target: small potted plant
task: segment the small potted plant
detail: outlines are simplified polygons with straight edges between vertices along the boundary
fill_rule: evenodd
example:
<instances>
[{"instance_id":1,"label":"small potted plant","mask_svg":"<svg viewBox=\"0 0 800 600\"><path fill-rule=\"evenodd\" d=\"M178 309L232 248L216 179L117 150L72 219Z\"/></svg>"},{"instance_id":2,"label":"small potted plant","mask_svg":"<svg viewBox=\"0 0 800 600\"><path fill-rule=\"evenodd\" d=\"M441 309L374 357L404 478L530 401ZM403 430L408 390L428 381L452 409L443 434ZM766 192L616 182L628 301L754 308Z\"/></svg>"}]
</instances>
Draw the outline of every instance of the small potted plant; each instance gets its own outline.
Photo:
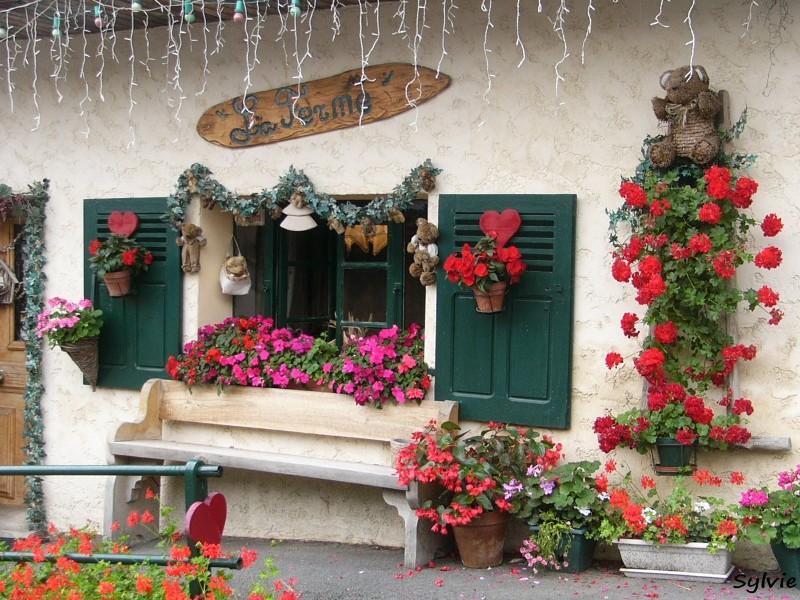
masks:
<instances>
[{"instance_id":1,"label":"small potted plant","mask_svg":"<svg viewBox=\"0 0 800 600\"><path fill-rule=\"evenodd\" d=\"M511 501L516 516L527 521L533 534L525 540L520 551L532 569L542 567L574 573L583 571L591 565L596 542L597 530L607 507L607 477L595 475L600 466L599 461L579 461L563 463L547 468L540 464L530 465L522 482L513 481L506 486L506 499Z\"/></svg>"},{"instance_id":2,"label":"small potted plant","mask_svg":"<svg viewBox=\"0 0 800 600\"><path fill-rule=\"evenodd\" d=\"M643 454L655 448L654 466L658 474L676 475L691 469L696 448L713 449L725 449L734 444L743 444L749 440L751 434L744 426L747 422L746 417L754 412L751 401L745 398L726 400L732 410L723 414L716 414L701 396L689 394L681 384L661 382L648 387L646 408L632 408L619 414L598 417L593 425L601 450L608 453L618 447L632 448Z\"/></svg>"},{"instance_id":3,"label":"small potted plant","mask_svg":"<svg viewBox=\"0 0 800 600\"><path fill-rule=\"evenodd\" d=\"M489 313L498 312L503 309L505 294L508 286L519 282L527 267L518 248L514 245L506 246L497 244L497 233L491 232L479 240L472 249L469 244L465 244L460 252L452 254L445 259L443 266L449 280L465 289L472 289L476 300L477 311Z\"/></svg>"},{"instance_id":4,"label":"small potted plant","mask_svg":"<svg viewBox=\"0 0 800 600\"><path fill-rule=\"evenodd\" d=\"M452 527L463 565L468 567L485 568L502 563L506 529L513 506L506 498L506 485L522 479L531 464L549 465L558 459L551 451L554 445L552 441L536 432L498 423L492 423L477 435L469 435L452 422L443 423L440 427L433 421L423 431L415 432L409 445L398 451L396 464L400 485L408 485L413 482L439 485L441 493L424 502L417 512L418 516L430 519L433 523L432 530L446 535Z\"/></svg>"},{"instance_id":5,"label":"small potted plant","mask_svg":"<svg viewBox=\"0 0 800 600\"><path fill-rule=\"evenodd\" d=\"M800 581L800 466L780 473L778 477L778 489L770 490L765 487L743 491L739 504L739 513L742 518L743 530L748 539L756 543L770 543L771 547L780 567L787 577L793 577L796 581Z\"/></svg>"},{"instance_id":6,"label":"small potted plant","mask_svg":"<svg viewBox=\"0 0 800 600\"><path fill-rule=\"evenodd\" d=\"M691 478L682 475L675 478L673 488L666 494L660 493L653 478L643 475L635 485L630 473L624 476L623 483L610 489L608 508L597 530L598 539L617 545L626 568L625 575L651 577L654 571L672 571L674 577L680 579L680 573L692 579L698 572L709 577L709 581L725 581L731 572L731 554L741 529L741 522L736 505L710 494L698 494L689 488L690 482L699 486L721 487L722 479L705 470L694 471ZM732 473L730 482L738 484L743 481L742 473Z\"/></svg>"},{"instance_id":7,"label":"small potted plant","mask_svg":"<svg viewBox=\"0 0 800 600\"><path fill-rule=\"evenodd\" d=\"M47 308L38 314L36 334L39 339L46 337L50 348L58 346L71 357L84 374L94 391L96 387L98 371L98 339L103 322L101 310L94 308L90 300L82 299L75 303L59 297L53 297L47 301Z\"/></svg>"},{"instance_id":8,"label":"small potted plant","mask_svg":"<svg viewBox=\"0 0 800 600\"><path fill-rule=\"evenodd\" d=\"M154 259L153 254L134 239L121 234L113 234L103 241L94 240L89 244L90 266L105 282L110 296L117 297L127 295L130 291L131 278L143 271L147 272Z\"/></svg>"}]
</instances>

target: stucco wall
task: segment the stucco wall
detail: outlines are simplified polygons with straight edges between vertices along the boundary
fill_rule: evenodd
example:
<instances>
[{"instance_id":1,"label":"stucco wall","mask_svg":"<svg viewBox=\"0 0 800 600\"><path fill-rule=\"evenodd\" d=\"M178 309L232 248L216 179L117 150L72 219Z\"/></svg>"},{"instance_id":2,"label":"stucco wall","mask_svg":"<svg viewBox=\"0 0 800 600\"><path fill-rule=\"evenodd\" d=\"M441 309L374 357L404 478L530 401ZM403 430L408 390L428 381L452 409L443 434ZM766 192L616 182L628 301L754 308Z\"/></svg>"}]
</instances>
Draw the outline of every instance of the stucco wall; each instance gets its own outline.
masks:
<instances>
[{"instance_id":1,"label":"stucco wall","mask_svg":"<svg viewBox=\"0 0 800 600\"><path fill-rule=\"evenodd\" d=\"M209 73L204 77L203 35L195 25L192 45L184 39L178 91L173 84L174 66L162 66L167 32L156 29L133 40L138 60L150 50L152 77L136 62L135 106L130 107L128 45L118 45L119 63L106 59L102 79L104 102L99 99L98 59L87 51L86 81L79 79L79 55L71 55L67 80L59 82L60 102L50 80L53 66L42 51L34 102L28 68L14 73L13 112L8 94L0 99L0 131L5 142L0 163L0 181L18 189L45 177L51 181L47 228L47 294L78 298L82 292L81 201L85 198L168 195L182 170L196 162L207 165L222 184L244 193L272 187L291 165L304 170L318 189L333 194L389 192L411 169L428 157L443 170L430 201L430 217L435 220L438 193L577 193L578 199L572 422L571 430L554 432L571 458L600 457L591 427L594 417L638 400L642 382L629 369L608 373L602 359L610 349L629 356L639 346L623 337L618 324L623 312L637 308L630 293L611 278L605 209L618 206L619 177L633 174L643 136L660 132L650 107L662 71L689 63L691 34L684 20L690 2L668 2L661 20L671 27L650 26L660 3L629 0L597 6L585 47L586 13L578 8L568 15L566 30L569 55L557 68L563 79L556 89L556 66L565 51L549 20L527 3L519 23L526 54L516 45L515 3L494 3L490 29L478 2L465 3L455 14L455 33L446 38L447 56L441 57L441 15L431 9L417 57L421 65L440 68L453 78L449 89L417 110L371 125L253 148L229 150L204 142L195 132L196 119L207 107L243 91L245 48L236 25L225 26L225 47L208 61ZM757 19L743 38L747 6L719 1L705 3L691 14L696 41L694 61L707 67L713 88L729 90L733 120L748 106L749 125L735 149L759 155L751 176L761 185L751 210L756 218L777 211L786 227L777 241L787 260L776 272L741 272L741 280L778 289L786 316L779 327L769 327L762 313L740 315L740 340L760 347L757 359L741 368L742 393L757 406L751 428L756 435L792 436L800 423L800 405L795 401L799 288L793 256L798 254L797 150L798 24L788 17L779 40ZM352 513L344 529L352 540L399 544L402 538L396 513L375 498L358 502L358 511L352 511L351 490L327 487L321 501L317 484L245 479L234 473L225 483L240 489L244 503L231 512L230 533L317 536L320 518L329 511L342 519ZM90 392L65 354L45 352L45 416L48 460L54 463L105 463L105 433L115 421L133 417L137 395L119 389ZM216 291L216 269L227 238L228 217L195 212L211 243L203 252L203 274L185 277L184 336L190 339L198 325L225 316L228 304ZM344 10L341 34L332 43L329 14L316 14L310 57L302 64L302 75L310 81L360 65L358 10ZM47 480L47 515L60 525L102 516L102 481ZM264 32L251 90L263 90L291 83L297 71L291 35L278 44L274 19ZM799 462L797 453L736 452L702 455L703 465L718 471L743 470L756 483L773 483L775 473ZM380 37L369 63L413 61L407 38L395 34L394 6L381 7ZM292 530L263 529L251 519L256 507L294 524ZM428 289L428 357L433 364L435 290ZM637 465L644 460L629 452L617 457ZM366 506L375 519L362 519ZM87 90L91 100L79 106ZM375 31L372 19L364 33ZM87 37L91 49L98 36Z\"/></svg>"}]
</instances>

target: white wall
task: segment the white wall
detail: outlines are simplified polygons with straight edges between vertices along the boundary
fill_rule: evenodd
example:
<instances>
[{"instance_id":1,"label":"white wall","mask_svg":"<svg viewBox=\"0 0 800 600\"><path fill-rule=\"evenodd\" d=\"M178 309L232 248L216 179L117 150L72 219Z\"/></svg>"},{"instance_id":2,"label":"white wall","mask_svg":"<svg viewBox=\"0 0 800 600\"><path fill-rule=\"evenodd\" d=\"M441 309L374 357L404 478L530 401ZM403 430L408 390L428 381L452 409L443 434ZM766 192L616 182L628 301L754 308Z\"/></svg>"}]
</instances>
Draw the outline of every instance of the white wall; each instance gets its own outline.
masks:
<instances>
[{"instance_id":1,"label":"white wall","mask_svg":"<svg viewBox=\"0 0 800 600\"><path fill-rule=\"evenodd\" d=\"M619 206L619 177L633 174L644 135L659 132L649 99L662 92L657 82L662 71L689 63L691 34L684 20L689 0L668 2L661 20L671 27L650 26L660 3L623 0L596 6L589 36L582 48L587 26L586 8L575 7L567 17L568 56L557 69L563 78L556 91L556 66L565 52L549 20L553 7L538 15L534 3L525 3L520 30L526 56L516 44L514 3L495 3L484 53L487 18L476 1L461 4L442 59L440 10L430 10L418 56L419 64L440 69L453 78L450 88L417 110L367 126L234 151L207 143L195 133L196 120L206 108L243 91L245 49L238 26L225 25L225 47L208 61L209 73L204 77L203 36L194 25L195 42L182 44L179 91L171 84L175 68L161 65L167 40L165 30L150 30L148 41L137 31L134 44L138 61L150 51L152 78L137 61L132 110L129 93L129 45L118 40L118 64L106 57L102 79L104 102L99 99L97 36L87 37L86 82L80 78L80 53L70 55L67 79L59 82L60 103L53 87L47 46L42 46L34 102L28 68L14 73L13 113L8 95L0 98L0 132L5 142L0 163L0 181L18 189L45 177L51 181L47 229L47 294L78 298L82 290L81 200L85 198L168 195L182 170L196 162L207 165L222 184L243 193L272 187L291 165L304 170L319 190L332 194L388 192L426 157L443 170L430 201L434 220L437 193L577 193L578 199L572 429L555 433L571 458L600 456L591 427L594 417L638 400L642 384L629 370L608 373L602 360L609 349L629 355L639 347L623 337L618 324L623 312L637 308L629 291L611 279L605 209ZM748 106L750 123L735 149L759 156L751 175L761 185L752 209L755 218L777 211L786 225L777 241L787 259L778 271L741 273L741 283L769 284L780 293L785 317L780 327L768 327L764 315L745 313L739 317L741 341L759 346L758 358L741 369L742 392L757 406L751 427L755 434L791 436L800 424L797 369L798 291L793 256L798 255L798 172L796 164L798 69L798 21L787 19L778 45L763 22L754 20L747 36L741 25L747 18L747 5L717 1L699 5L691 15L695 37L694 61L707 67L713 88L729 90L733 120ZM104 463L106 430L118 419L131 419L138 401L134 393L106 390L91 393L67 357L58 351L45 352L45 416L48 458L53 463ZM214 288L228 218L206 214L200 220L211 242L203 252L201 280L186 276L184 330L188 340L199 324L217 320L228 308ZM358 10L342 12L342 33L331 43L330 15L315 14L310 57L301 66L306 81L360 66ZM48 516L60 525L102 515L101 484L47 481ZM274 18L264 32L250 90L264 90L291 83L297 71L291 34L278 43ZM758 483L773 483L776 472L799 463L798 454L737 452L702 455L703 465L718 471L743 470ZM413 61L407 40L396 34L395 6L382 3L379 40L369 63ZM349 527L354 540L396 542L399 530L394 526L359 530L357 522ZM315 494L289 489L292 501L307 503ZM321 509L312 507L304 513L311 529ZM266 486L259 484L251 492L261 503ZM618 458L640 463L640 457L625 452ZM168 105L184 95L179 114ZM397 521L388 508L377 520ZM428 319L428 339L434 338L434 324ZM428 290L430 309L436 292Z\"/></svg>"}]
</instances>

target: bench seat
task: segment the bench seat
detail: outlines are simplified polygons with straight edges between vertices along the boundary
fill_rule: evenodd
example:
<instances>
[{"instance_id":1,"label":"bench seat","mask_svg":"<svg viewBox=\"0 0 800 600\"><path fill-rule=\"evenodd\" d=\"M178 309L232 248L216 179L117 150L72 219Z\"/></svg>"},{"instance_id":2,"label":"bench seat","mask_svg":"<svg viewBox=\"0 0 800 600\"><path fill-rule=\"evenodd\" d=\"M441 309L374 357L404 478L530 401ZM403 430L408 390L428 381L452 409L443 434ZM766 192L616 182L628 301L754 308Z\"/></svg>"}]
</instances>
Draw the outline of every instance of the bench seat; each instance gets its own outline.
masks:
<instances>
[{"instance_id":1,"label":"bench seat","mask_svg":"<svg viewBox=\"0 0 800 600\"><path fill-rule=\"evenodd\" d=\"M144 460L160 463L200 460L207 464L281 476L308 478L370 487L381 490L384 501L396 509L403 520L405 533L405 565L415 567L429 563L448 541L430 530L430 522L417 518L416 511L424 500L437 492L430 487L400 486L389 457L393 440L410 438L413 431L423 429L430 420L458 422L457 402L424 400L420 405L387 405L381 409L356 405L352 397L326 393L292 390L231 387L220 393L213 387L197 385L190 390L181 382L153 378L144 385L141 392L139 414L134 421L120 423L109 435L107 447L109 464L127 464ZM124 521L131 510L141 510L144 505L142 489L158 483L122 476L109 477L106 498L106 525ZM318 456L320 449L328 453Z\"/></svg>"}]
</instances>

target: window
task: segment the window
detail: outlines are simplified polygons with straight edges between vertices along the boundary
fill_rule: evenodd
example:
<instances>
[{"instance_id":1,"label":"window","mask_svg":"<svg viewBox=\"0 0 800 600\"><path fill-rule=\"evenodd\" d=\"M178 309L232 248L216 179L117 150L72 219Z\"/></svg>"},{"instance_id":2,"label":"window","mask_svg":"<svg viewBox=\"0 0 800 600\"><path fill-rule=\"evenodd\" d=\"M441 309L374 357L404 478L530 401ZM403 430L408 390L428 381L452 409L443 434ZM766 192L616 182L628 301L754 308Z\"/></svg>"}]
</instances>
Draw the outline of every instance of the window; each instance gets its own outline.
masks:
<instances>
[{"instance_id":1,"label":"window","mask_svg":"<svg viewBox=\"0 0 800 600\"><path fill-rule=\"evenodd\" d=\"M374 231L367 231L360 225L347 228L343 234L338 234L319 221L317 227L304 231L290 231L280 227L279 222L269 221L263 226L235 226L235 235L243 254L247 257L254 283L248 295L234 297L234 314L241 316L260 314L272 316L279 327L287 326L316 336L326 332L340 343L344 335L370 332L396 324L406 327L413 322L424 324L424 287L407 272L413 256L406 252L406 245L416 230L416 218L425 215L426 203L419 200L405 215L405 224L392 223L375 226Z\"/></svg>"},{"instance_id":2,"label":"window","mask_svg":"<svg viewBox=\"0 0 800 600\"><path fill-rule=\"evenodd\" d=\"M84 201L84 293L103 313L104 324L100 334L98 386L137 389L150 378L169 378L164 368L169 356L181 352L181 285L180 249L175 242L176 233L160 219L167 207L166 198L127 198L123 199L93 199ZM132 295L120 298L110 298L103 283L89 267L88 245L93 239L109 237L108 218L113 211L134 211L140 219L134 237L154 254L154 260L148 271L135 278Z\"/></svg>"},{"instance_id":3,"label":"window","mask_svg":"<svg viewBox=\"0 0 800 600\"><path fill-rule=\"evenodd\" d=\"M521 281L510 288L505 311L493 315L476 313L471 291L459 288L444 277L439 278L437 288L436 369L435 396L437 400L458 400L461 419L490 420L554 428L568 428L570 415L574 230L576 196L572 195L442 195L439 204L440 255L444 258L467 243L473 245L483 235L477 222L486 210L516 209L522 217L522 226L509 243L519 247L528 268Z\"/></svg>"}]
</instances>

